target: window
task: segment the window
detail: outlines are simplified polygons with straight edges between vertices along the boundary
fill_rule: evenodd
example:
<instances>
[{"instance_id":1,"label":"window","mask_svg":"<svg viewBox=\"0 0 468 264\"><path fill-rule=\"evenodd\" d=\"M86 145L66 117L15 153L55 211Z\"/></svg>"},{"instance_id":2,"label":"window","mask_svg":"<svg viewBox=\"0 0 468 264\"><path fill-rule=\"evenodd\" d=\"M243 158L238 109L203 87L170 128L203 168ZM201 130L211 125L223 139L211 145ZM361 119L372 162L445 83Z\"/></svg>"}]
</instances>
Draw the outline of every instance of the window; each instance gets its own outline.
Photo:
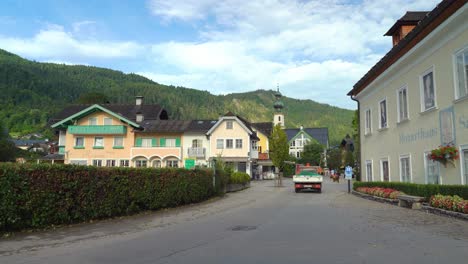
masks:
<instances>
[{"instance_id":1,"label":"window","mask_svg":"<svg viewBox=\"0 0 468 264\"><path fill-rule=\"evenodd\" d=\"M224 140L222 139L217 139L216 144L217 142L216 148L219 149L223 149L224 144Z\"/></svg>"},{"instance_id":2,"label":"window","mask_svg":"<svg viewBox=\"0 0 468 264\"><path fill-rule=\"evenodd\" d=\"M129 167L129 160L120 160L120 167Z\"/></svg>"},{"instance_id":3,"label":"window","mask_svg":"<svg viewBox=\"0 0 468 264\"><path fill-rule=\"evenodd\" d=\"M143 159L138 159L140 160L135 160L135 167L147 167L147 160Z\"/></svg>"},{"instance_id":4,"label":"window","mask_svg":"<svg viewBox=\"0 0 468 264\"><path fill-rule=\"evenodd\" d=\"M278 121L281 122L281 116L278 116Z\"/></svg>"},{"instance_id":5,"label":"window","mask_svg":"<svg viewBox=\"0 0 468 264\"><path fill-rule=\"evenodd\" d=\"M152 139L150 138L142 138L141 141L141 146L144 147L152 147Z\"/></svg>"},{"instance_id":6,"label":"window","mask_svg":"<svg viewBox=\"0 0 468 264\"><path fill-rule=\"evenodd\" d=\"M166 160L166 167L174 168L178 168L178 162L179 164L178 160Z\"/></svg>"},{"instance_id":7,"label":"window","mask_svg":"<svg viewBox=\"0 0 468 264\"><path fill-rule=\"evenodd\" d=\"M114 148L122 148L123 146L123 137L114 137Z\"/></svg>"},{"instance_id":8,"label":"window","mask_svg":"<svg viewBox=\"0 0 468 264\"><path fill-rule=\"evenodd\" d=\"M115 167L116 165L116 160L106 160L106 167Z\"/></svg>"},{"instance_id":9,"label":"window","mask_svg":"<svg viewBox=\"0 0 468 264\"><path fill-rule=\"evenodd\" d=\"M434 73L432 69L430 69L420 76L421 96L421 111L423 112L431 109L436 107L435 88Z\"/></svg>"},{"instance_id":10,"label":"window","mask_svg":"<svg viewBox=\"0 0 468 264\"><path fill-rule=\"evenodd\" d=\"M388 159L383 159L380 161L381 169L381 176L382 180L388 182L389 180L389 163Z\"/></svg>"},{"instance_id":11,"label":"window","mask_svg":"<svg viewBox=\"0 0 468 264\"><path fill-rule=\"evenodd\" d=\"M408 155L404 155L400 156L400 176L401 182L411 182L411 169L410 156Z\"/></svg>"},{"instance_id":12,"label":"window","mask_svg":"<svg viewBox=\"0 0 468 264\"><path fill-rule=\"evenodd\" d=\"M373 181L372 166L372 162L371 160L367 160L366 163L366 180L369 182Z\"/></svg>"},{"instance_id":13,"label":"window","mask_svg":"<svg viewBox=\"0 0 468 264\"><path fill-rule=\"evenodd\" d=\"M243 143L242 139L236 139L235 143L236 141L236 149L241 149L243 147Z\"/></svg>"},{"instance_id":14,"label":"window","mask_svg":"<svg viewBox=\"0 0 468 264\"><path fill-rule=\"evenodd\" d=\"M300 158L300 152L298 150L296 153L296 158Z\"/></svg>"},{"instance_id":15,"label":"window","mask_svg":"<svg viewBox=\"0 0 468 264\"><path fill-rule=\"evenodd\" d=\"M168 138L167 140L166 138L166 145L164 146L169 147L176 147L176 139L172 138Z\"/></svg>"},{"instance_id":16,"label":"window","mask_svg":"<svg viewBox=\"0 0 468 264\"><path fill-rule=\"evenodd\" d=\"M105 117L104 120L104 125L112 125L112 118L109 118Z\"/></svg>"},{"instance_id":17,"label":"window","mask_svg":"<svg viewBox=\"0 0 468 264\"><path fill-rule=\"evenodd\" d=\"M70 164L77 165L82 165L86 166L87 164L87 160L70 160Z\"/></svg>"},{"instance_id":18,"label":"window","mask_svg":"<svg viewBox=\"0 0 468 264\"><path fill-rule=\"evenodd\" d=\"M255 141L251 141L252 150L257 151L258 150L258 146L257 143L259 142Z\"/></svg>"},{"instance_id":19,"label":"window","mask_svg":"<svg viewBox=\"0 0 468 264\"><path fill-rule=\"evenodd\" d=\"M369 109L367 109L365 113L365 135L370 134L371 134L372 130L371 132L371 110Z\"/></svg>"},{"instance_id":20,"label":"window","mask_svg":"<svg viewBox=\"0 0 468 264\"><path fill-rule=\"evenodd\" d=\"M195 139L193 140L192 141L192 148L199 148L203 147L203 141L199 139Z\"/></svg>"},{"instance_id":21,"label":"window","mask_svg":"<svg viewBox=\"0 0 468 264\"><path fill-rule=\"evenodd\" d=\"M97 118L93 117L94 118L89 118L89 125L97 125Z\"/></svg>"},{"instance_id":22,"label":"window","mask_svg":"<svg viewBox=\"0 0 468 264\"><path fill-rule=\"evenodd\" d=\"M429 157L430 152L426 152L425 154L424 152L425 168L426 178L427 184L439 184L440 182L440 171L439 162L431 160Z\"/></svg>"},{"instance_id":23,"label":"window","mask_svg":"<svg viewBox=\"0 0 468 264\"><path fill-rule=\"evenodd\" d=\"M154 160L152 164L153 167L156 168L161 168L161 161L159 160Z\"/></svg>"},{"instance_id":24,"label":"window","mask_svg":"<svg viewBox=\"0 0 468 264\"><path fill-rule=\"evenodd\" d=\"M462 171L463 171L462 174L463 179L462 182L463 184L468 185L468 144L463 150L462 148L460 152L461 154L461 159L460 159Z\"/></svg>"},{"instance_id":25,"label":"window","mask_svg":"<svg viewBox=\"0 0 468 264\"><path fill-rule=\"evenodd\" d=\"M226 124L226 129L233 129L233 121L227 121Z\"/></svg>"},{"instance_id":26,"label":"window","mask_svg":"<svg viewBox=\"0 0 468 264\"><path fill-rule=\"evenodd\" d=\"M401 88L398 91L398 122L401 122L408 119L408 105L407 92L407 88L406 86Z\"/></svg>"},{"instance_id":27,"label":"window","mask_svg":"<svg viewBox=\"0 0 468 264\"><path fill-rule=\"evenodd\" d=\"M97 148L103 148L104 146L104 138L102 137L95 137L94 140L94 146L92 147Z\"/></svg>"},{"instance_id":28,"label":"window","mask_svg":"<svg viewBox=\"0 0 468 264\"><path fill-rule=\"evenodd\" d=\"M466 47L455 55L455 77L456 99L462 98L468 96L468 47Z\"/></svg>"},{"instance_id":29,"label":"window","mask_svg":"<svg viewBox=\"0 0 468 264\"><path fill-rule=\"evenodd\" d=\"M76 137L75 140L75 147L79 148L83 148L84 146L84 137Z\"/></svg>"},{"instance_id":30,"label":"window","mask_svg":"<svg viewBox=\"0 0 468 264\"><path fill-rule=\"evenodd\" d=\"M381 129L386 128L388 127L387 118L387 108L386 99L385 99L379 102L379 117L380 115L379 128Z\"/></svg>"},{"instance_id":31,"label":"window","mask_svg":"<svg viewBox=\"0 0 468 264\"><path fill-rule=\"evenodd\" d=\"M290 147L295 147L295 141L294 140L290 142Z\"/></svg>"},{"instance_id":32,"label":"window","mask_svg":"<svg viewBox=\"0 0 468 264\"><path fill-rule=\"evenodd\" d=\"M100 167L102 166L102 160L93 160L93 166Z\"/></svg>"},{"instance_id":33,"label":"window","mask_svg":"<svg viewBox=\"0 0 468 264\"><path fill-rule=\"evenodd\" d=\"M233 139L226 139L226 149L232 149L233 147Z\"/></svg>"}]
</instances>

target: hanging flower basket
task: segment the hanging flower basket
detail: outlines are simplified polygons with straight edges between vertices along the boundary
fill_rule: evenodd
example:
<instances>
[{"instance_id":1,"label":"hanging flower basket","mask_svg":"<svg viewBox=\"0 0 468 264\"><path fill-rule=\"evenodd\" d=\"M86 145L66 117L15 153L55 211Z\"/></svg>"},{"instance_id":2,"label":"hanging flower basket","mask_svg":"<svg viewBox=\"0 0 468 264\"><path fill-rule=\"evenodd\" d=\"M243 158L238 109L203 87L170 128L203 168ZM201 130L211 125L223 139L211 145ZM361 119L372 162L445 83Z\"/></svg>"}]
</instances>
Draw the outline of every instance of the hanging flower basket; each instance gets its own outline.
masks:
<instances>
[{"instance_id":1,"label":"hanging flower basket","mask_svg":"<svg viewBox=\"0 0 468 264\"><path fill-rule=\"evenodd\" d=\"M459 157L458 150L455 146L451 145L447 145L445 146L440 146L439 148L435 149L434 149L428 154L428 158L432 160L442 163L446 168L449 161L453 166L455 166L455 162Z\"/></svg>"}]
</instances>

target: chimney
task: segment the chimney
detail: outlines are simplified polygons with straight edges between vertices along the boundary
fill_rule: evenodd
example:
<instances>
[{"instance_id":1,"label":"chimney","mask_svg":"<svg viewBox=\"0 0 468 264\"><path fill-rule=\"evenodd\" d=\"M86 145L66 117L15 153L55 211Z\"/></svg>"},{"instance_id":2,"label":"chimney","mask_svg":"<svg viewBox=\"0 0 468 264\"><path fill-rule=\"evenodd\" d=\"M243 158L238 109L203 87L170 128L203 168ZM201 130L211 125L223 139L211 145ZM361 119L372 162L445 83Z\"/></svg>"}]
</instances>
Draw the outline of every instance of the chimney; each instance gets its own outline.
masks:
<instances>
[{"instance_id":1,"label":"chimney","mask_svg":"<svg viewBox=\"0 0 468 264\"><path fill-rule=\"evenodd\" d=\"M143 105L143 96L138 96L134 97L136 98L136 105L138 106Z\"/></svg>"},{"instance_id":2,"label":"chimney","mask_svg":"<svg viewBox=\"0 0 468 264\"><path fill-rule=\"evenodd\" d=\"M144 117L143 113L139 112L137 112L136 115L136 122L139 123L144 121Z\"/></svg>"},{"instance_id":3,"label":"chimney","mask_svg":"<svg viewBox=\"0 0 468 264\"><path fill-rule=\"evenodd\" d=\"M396 22L388 31L384 36L392 36L393 47L395 46L408 34L417 26L420 21L424 19L429 12L427 11L416 12L412 11L408 11L405 15L398 20Z\"/></svg>"}]
</instances>

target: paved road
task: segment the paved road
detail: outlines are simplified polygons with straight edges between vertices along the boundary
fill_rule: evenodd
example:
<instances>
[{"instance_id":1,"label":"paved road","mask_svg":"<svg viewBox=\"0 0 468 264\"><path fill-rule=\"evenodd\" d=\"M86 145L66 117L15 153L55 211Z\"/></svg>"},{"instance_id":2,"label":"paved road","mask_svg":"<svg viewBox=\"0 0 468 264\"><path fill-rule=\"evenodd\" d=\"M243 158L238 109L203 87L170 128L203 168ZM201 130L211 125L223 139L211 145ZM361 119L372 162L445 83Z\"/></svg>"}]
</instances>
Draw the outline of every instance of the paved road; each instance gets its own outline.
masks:
<instances>
[{"instance_id":1,"label":"paved road","mask_svg":"<svg viewBox=\"0 0 468 264\"><path fill-rule=\"evenodd\" d=\"M274 188L272 181L254 182L250 189L197 205L88 224L77 225L44 232L17 235L12 238L0 240L0 263L198 263L382 263L465 263L468 258L468 222L410 210L362 199L346 193L346 185L327 182L322 193L294 193L291 181L285 181L286 188Z\"/></svg>"}]
</instances>

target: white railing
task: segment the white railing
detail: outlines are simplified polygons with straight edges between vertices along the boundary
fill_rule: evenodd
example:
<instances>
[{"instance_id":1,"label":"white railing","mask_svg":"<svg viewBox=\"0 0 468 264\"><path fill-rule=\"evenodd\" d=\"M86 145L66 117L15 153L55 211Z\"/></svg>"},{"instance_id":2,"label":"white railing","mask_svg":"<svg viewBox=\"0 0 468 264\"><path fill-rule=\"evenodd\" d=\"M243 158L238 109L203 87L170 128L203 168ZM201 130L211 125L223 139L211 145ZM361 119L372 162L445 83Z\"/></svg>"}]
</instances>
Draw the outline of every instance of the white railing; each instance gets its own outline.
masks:
<instances>
[{"instance_id":1,"label":"white railing","mask_svg":"<svg viewBox=\"0 0 468 264\"><path fill-rule=\"evenodd\" d=\"M205 148L201 148L201 147L199 148L188 148L187 151L188 156L191 157L204 158L206 153Z\"/></svg>"}]
</instances>

